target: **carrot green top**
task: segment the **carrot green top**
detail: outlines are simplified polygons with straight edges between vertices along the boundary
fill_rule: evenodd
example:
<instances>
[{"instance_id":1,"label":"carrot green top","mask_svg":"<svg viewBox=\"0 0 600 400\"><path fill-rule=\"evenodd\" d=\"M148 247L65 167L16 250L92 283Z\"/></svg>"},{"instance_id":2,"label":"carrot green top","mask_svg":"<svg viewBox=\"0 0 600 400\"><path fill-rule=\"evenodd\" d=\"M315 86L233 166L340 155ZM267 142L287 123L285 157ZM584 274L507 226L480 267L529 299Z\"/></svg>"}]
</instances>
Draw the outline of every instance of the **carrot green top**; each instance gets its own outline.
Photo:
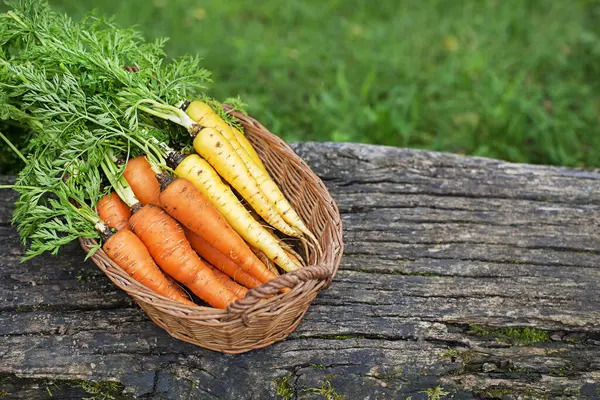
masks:
<instances>
[{"instance_id":1,"label":"carrot green top","mask_svg":"<svg viewBox=\"0 0 600 400\"><path fill-rule=\"evenodd\" d=\"M10 147L24 160L25 165L12 188L20 194L13 218L23 242L28 244L27 259L47 251L56 253L61 246L78 237L97 237L94 207L103 195L114 189L127 201L128 193L119 192L123 166L114 162L145 154L151 163L166 168L163 150L158 143L183 145L185 137L179 128L169 125L147 113L140 113L138 107L154 102L171 111L188 98L201 98L216 102L202 93L211 73L202 68L198 57L188 56L168 61L163 50L165 39L147 42L136 28L118 28L113 19L89 15L78 21L52 10L45 0L14 0L6 2L11 10L0 15L0 119L27 127L33 133L25 148ZM109 182L103 178L113 176Z\"/></svg>"}]
</instances>

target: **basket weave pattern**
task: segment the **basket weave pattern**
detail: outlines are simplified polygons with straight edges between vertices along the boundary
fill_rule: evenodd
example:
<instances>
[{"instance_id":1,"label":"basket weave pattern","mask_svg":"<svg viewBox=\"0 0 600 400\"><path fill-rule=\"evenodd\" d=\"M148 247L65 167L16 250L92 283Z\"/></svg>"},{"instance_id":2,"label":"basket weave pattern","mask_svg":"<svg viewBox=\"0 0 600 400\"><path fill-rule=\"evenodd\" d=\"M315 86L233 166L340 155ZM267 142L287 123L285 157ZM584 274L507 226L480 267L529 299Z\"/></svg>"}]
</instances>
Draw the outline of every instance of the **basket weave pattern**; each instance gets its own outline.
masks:
<instances>
[{"instance_id":1,"label":"basket weave pattern","mask_svg":"<svg viewBox=\"0 0 600 400\"><path fill-rule=\"evenodd\" d=\"M271 176L320 243L321 251L309 250L308 266L293 272L284 274L273 280L249 291L246 297L233 303L225 310L203 307L186 306L155 293L133 279L110 259L101 249L90 258L117 286L127 292L140 306L153 321L174 337L209 349L226 353L240 353L264 347L284 339L295 329L320 290L328 287L336 273L340 263L343 250L341 218L337 207L321 180L314 174L303 160L282 140L252 118L232 111L244 127L247 137L256 150ZM93 240L80 239L81 247L87 252L97 243ZM279 291L283 288L291 288L285 294Z\"/></svg>"}]
</instances>

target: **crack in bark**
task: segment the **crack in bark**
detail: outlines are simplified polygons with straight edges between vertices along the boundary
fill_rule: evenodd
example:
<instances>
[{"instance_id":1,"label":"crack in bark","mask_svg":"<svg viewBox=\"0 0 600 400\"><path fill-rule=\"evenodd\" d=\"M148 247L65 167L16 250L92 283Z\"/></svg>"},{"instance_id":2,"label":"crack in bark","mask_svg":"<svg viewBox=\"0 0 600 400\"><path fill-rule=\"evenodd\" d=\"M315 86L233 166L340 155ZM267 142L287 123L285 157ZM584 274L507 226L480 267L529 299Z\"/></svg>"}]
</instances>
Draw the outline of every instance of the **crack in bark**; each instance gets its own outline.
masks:
<instances>
[{"instance_id":1,"label":"crack in bark","mask_svg":"<svg viewBox=\"0 0 600 400\"><path fill-rule=\"evenodd\" d=\"M437 299L435 298L444 299L488 299L492 300L499 299L511 299L516 296L509 294L493 294L487 293L478 294L474 293L464 294L439 294L401 293L404 298L426 298ZM572 297L564 297L537 295L528 295L527 299L544 300L557 300L559 299L565 301L574 300ZM360 290L364 292L378 292L399 293L397 289L388 289L379 287L375 288L365 287L361 287ZM383 303L376 302L377 306Z\"/></svg>"},{"instance_id":2,"label":"crack in bark","mask_svg":"<svg viewBox=\"0 0 600 400\"><path fill-rule=\"evenodd\" d=\"M383 269L383 267L373 267L373 269L363 269L357 266L350 265L352 266L340 266L339 271L350 272L357 272L375 275L396 275L408 277L411 276L416 276L436 278L459 278L501 280L518 277L519 278L539 278L539 275L518 274L520 275L510 274L499 275L477 274L469 273L461 274L460 271L454 271L457 273L445 273L442 271L429 272L425 271L422 272L418 271L405 271L389 269Z\"/></svg>"},{"instance_id":3,"label":"crack in bark","mask_svg":"<svg viewBox=\"0 0 600 400\"><path fill-rule=\"evenodd\" d=\"M457 219L437 220L425 219L421 220L413 219L394 219L392 223L406 224L407 228L413 225L464 225L502 227L512 227L516 228L527 227L534 227L541 228L554 226L563 228L570 225L564 223L558 224L554 224L549 222L537 223L533 222L521 223L508 223L496 222L489 220L469 220ZM366 229L361 226L354 227L350 226L346 230L350 232L359 232L363 231L368 232L372 231L375 232L392 232L401 231L391 226L382 227L378 230L377 227L370 227ZM345 212L341 211L341 215L356 215L356 212ZM363 218L369 217L368 215Z\"/></svg>"},{"instance_id":4,"label":"crack in bark","mask_svg":"<svg viewBox=\"0 0 600 400\"><path fill-rule=\"evenodd\" d=\"M590 202L590 199L565 198L564 200L556 198L549 199L540 195L518 196L513 197L506 195L506 196L486 194L487 193L480 194L460 192L453 193L441 192L413 191L402 191L389 189L389 190L378 192L372 192L388 196L391 195L396 195L415 196L419 195L446 198L470 199L485 200L511 200L526 201L534 203L575 206L597 206L597 203ZM332 194L334 198L338 195L348 193L338 193L334 190ZM364 191L355 192L352 194L365 195ZM367 186L369 182L362 183Z\"/></svg>"},{"instance_id":5,"label":"crack in bark","mask_svg":"<svg viewBox=\"0 0 600 400\"><path fill-rule=\"evenodd\" d=\"M134 303L130 303L134 300L128 301L126 297L123 302L106 305L89 305L83 306L75 304L45 305L20 306L14 307L0 307L0 313L22 313L45 312L54 312L58 313L75 311L80 312L107 311L105 310L134 309L141 309ZM49 306L49 310L45 308Z\"/></svg>"},{"instance_id":6,"label":"crack in bark","mask_svg":"<svg viewBox=\"0 0 600 400\"><path fill-rule=\"evenodd\" d=\"M408 246L422 245L427 246L458 245L470 245L496 247L505 247L528 250L549 250L559 252L583 254L600 255L600 250L588 248L579 248L563 246L547 245L524 245L505 243L494 242L468 241L451 240L427 241L418 241L410 242L402 241L402 238L387 238L387 237L382 239L372 238L363 238L360 240L364 243L390 243ZM377 230L365 230L361 232L377 232ZM386 230L382 229L381 231L394 232L394 229ZM358 229L353 232L360 232Z\"/></svg>"},{"instance_id":7,"label":"crack in bark","mask_svg":"<svg viewBox=\"0 0 600 400\"><path fill-rule=\"evenodd\" d=\"M414 257L402 256L393 258L387 255L381 254L375 254L365 251L358 251L349 249L344 251L344 256L367 256L376 257L379 259L394 261L404 260L414 262L422 260L435 260L468 261L472 261L484 263L533 266L540 266L545 267L549 266L553 267L576 268L600 270L600 266L575 265L571 264L565 264L550 262L538 262L530 260L524 261L500 259L487 259L479 257L471 257L467 258L461 257L436 257L428 255L421 255L418 257Z\"/></svg>"}]
</instances>

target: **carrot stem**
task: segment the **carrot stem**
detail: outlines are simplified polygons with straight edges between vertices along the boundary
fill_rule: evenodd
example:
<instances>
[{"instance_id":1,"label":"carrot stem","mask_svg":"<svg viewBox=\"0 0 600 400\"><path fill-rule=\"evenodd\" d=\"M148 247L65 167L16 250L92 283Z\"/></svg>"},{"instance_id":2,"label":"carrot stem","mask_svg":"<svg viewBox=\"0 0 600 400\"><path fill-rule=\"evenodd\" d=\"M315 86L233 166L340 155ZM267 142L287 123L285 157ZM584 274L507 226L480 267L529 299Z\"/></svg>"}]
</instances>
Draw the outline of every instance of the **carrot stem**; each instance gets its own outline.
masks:
<instances>
[{"instance_id":1,"label":"carrot stem","mask_svg":"<svg viewBox=\"0 0 600 400\"><path fill-rule=\"evenodd\" d=\"M101 166L107 178L115 191L124 202L130 207L138 203L138 201L133 191L126 180L123 176L118 177L116 176L117 172L114 162L109 155L106 155L104 160L101 162Z\"/></svg>"},{"instance_id":2,"label":"carrot stem","mask_svg":"<svg viewBox=\"0 0 600 400\"><path fill-rule=\"evenodd\" d=\"M136 102L136 107L141 110L157 117L169 120L180 125L189 130L196 124L184 111L178 108L149 99L144 99ZM144 106L141 104L150 104L151 107ZM164 112L157 111L157 109L162 111Z\"/></svg>"},{"instance_id":3,"label":"carrot stem","mask_svg":"<svg viewBox=\"0 0 600 400\"><path fill-rule=\"evenodd\" d=\"M24 156L2 132L0 130L0 138L2 138L6 143L15 153L22 161L26 163L28 162L26 158Z\"/></svg>"}]
</instances>

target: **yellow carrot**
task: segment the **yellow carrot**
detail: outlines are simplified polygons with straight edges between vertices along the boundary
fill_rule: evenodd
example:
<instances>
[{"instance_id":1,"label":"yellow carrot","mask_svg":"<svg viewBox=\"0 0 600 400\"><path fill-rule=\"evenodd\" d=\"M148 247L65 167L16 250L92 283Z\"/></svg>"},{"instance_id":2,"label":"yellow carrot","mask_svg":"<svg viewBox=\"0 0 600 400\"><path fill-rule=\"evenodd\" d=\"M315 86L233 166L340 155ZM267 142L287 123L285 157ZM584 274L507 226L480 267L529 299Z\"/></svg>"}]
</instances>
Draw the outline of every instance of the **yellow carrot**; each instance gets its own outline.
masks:
<instances>
[{"instance_id":1,"label":"yellow carrot","mask_svg":"<svg viewBox=\"0 0 600 400\"><path fill-rule=\"evenodd\" d=\"M244 150L240 152L246 155L246 161L238 154L230 142L216 128L204 128L196 122L185 112L181 109L149 99L144 99L137 102L137 107L141 110L161 118L175 122L185 127L194 139L193 144L194 149L250 204L265 221L278 230L289 236L300 238L306 244L304 234L308 235L319 248L318 243L312 234L304 225L296 213L291 208L275 184L268 178L268 174L262 174ZM266 190L260 187L253 175L261 177L272 182L272 186L267 185ZM299 228L290 226L285 220L283 216L294 222ZM277 205L268 199L264 194L268 192L268 197L276 199ZM235 144L238 140L231 140ZM250 165L250 171L246 164Z\"/></svg>"},{"instance_id":2,"label":"yellow carrot","mask_svg":"<svg viewBox=\"0 0 600 400\"><path fill-rule=\"evenodd\" d=\"M292 228L300 231L312 239L316 244L316 239L289 203L279 188L271 178L257 155L250 144L242 134L235 128L231 127L216 114L208 104L198 101L193 101L186 110L186 113L201 126L212 128L218 131L231 145L233 149L244 163L268 202L272 205L284 221ZM252 157L246 149L251 149L255 157ZM257 210L262 217L264 215ZM267 222L271 223L266 217ZM298 237L298 235L289 235L294 236Z\"/></svg>"},{"instance_id":3,"label":"yellow carrot","mask_svg":"<svg viewBox=\"0 0 600 400\"><path fill-rule=\"evenodd\" d=\"M208 162L197 155L191 155L183 159L175 169L177 175L192 182L194 186L208 197L210 201L239 235L251 245L260 249L274 262L285 270L290 271L300 268L287 254L273 237L266 231L264 227L253 218L243 206L232 191L221 179L217 173Z\"/></svg>"},{"instance_id":4,"label":"yellow carrot","mask_svg":"<svg viewBox=\"0 0 600 400\"><path fill-rule=\"evenodd\" d=\"M218 130L236 147L234 142L237 142L241 148L245 151L255 164L266 173L266 169L258 155L252 146L241 132L236 128L226 123L207 103L195 100L191 102L186 109L186 113L196 122L203 127L214 128ZM227 133L231 130L231 134Z\"/></svg>"},{"instance_id":5,"label":"yellow carrot","mask_svg":"<svg viewBox=\"0 0 600 400\"><path fill-rule=\"evenodd\" d=\"M193 142L194 149L247 201L266 222L287 235L295 237L302 237L302 233L296 229L289 226L265 196L244 162L227 139L215 128L204 128L198 132Z\"/></svg>"},{"instance_id":6,"label":"yellow carrot","mask_svg":"<svg viewBox=\"0 0 600 400\"><path fill-rule=\"evenodd\" d=\"M250 214L257 222L263 226L269 235L273 237L273 239L277 241L282 249L287 253L294 262L300 265L304 265L302 258L290 245L286 243L279 237L276 234L272 228L268 226L265 226L266 224L262 219L255 211L248 207L245 207ZM305 242L301 241L304 246L304 251L308 260L308 249ZM251 247L254 252L259 251L257 248ZM259 256L259 257L264 264L264 260ZM268 268L271 269L271 267Z\"/></svg>"},{"instance_id":7,"label":"yellow carrot","mask_svg":"<svg viewBox=\"0 0 600 400\"><path fill-rule=\"evenodd\" d=\"M315 237L305 225L301 219L291 206L279 188L271 178L267 174L262 172L254 163L248 165L248 169L265 195L267 199L273 206L286 223L293 228L298 230L317 242Z\"/></svg>"},{"instance_id":8,"label":"yellow carrot","mask_svg":"<svg viewBox=\"0 0 600 400\"><path fill-rule=\"evenodd\" d=\"M231 126L231 128L238 141L246 152L255 163L260 168L266 173L268 173L262 161L254 148L247 139L243 133L239 131L235 126Z\"/></svg>"}]
</instances>

